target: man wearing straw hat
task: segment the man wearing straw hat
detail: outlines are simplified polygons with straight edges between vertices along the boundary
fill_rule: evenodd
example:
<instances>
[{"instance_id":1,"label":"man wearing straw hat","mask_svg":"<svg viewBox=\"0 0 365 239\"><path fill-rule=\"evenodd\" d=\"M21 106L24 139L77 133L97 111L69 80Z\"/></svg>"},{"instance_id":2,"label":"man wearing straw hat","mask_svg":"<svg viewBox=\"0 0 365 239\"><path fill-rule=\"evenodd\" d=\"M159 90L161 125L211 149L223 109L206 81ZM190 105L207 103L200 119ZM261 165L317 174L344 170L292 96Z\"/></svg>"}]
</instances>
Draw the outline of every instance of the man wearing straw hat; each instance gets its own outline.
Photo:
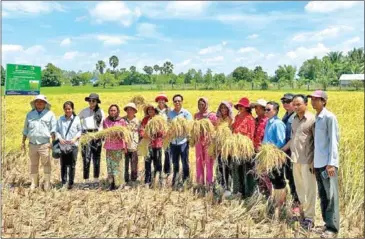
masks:
<instances>
[{"instance_id":1,"label":"man wearing straw hat","mask_svg":"<svg viewBox=\"0 0 365 239\"><path fill-rule=\"evenodd\" d=\"M23 132L22 148L25 153L26 148L25 144L27 137L29 141L30 174L31 182L31 189L34 190L38 185L38 181L39 159L40 159L44 172L44 188L47 192L51 187L50 179L51 177L51 167L50 150L51 146L50 142L50 138L55 139L57 121L55 115L50 109L51 106L45 95L37 95L31 103L32 110L26 115Z\"/></svg>"}]
</instances>

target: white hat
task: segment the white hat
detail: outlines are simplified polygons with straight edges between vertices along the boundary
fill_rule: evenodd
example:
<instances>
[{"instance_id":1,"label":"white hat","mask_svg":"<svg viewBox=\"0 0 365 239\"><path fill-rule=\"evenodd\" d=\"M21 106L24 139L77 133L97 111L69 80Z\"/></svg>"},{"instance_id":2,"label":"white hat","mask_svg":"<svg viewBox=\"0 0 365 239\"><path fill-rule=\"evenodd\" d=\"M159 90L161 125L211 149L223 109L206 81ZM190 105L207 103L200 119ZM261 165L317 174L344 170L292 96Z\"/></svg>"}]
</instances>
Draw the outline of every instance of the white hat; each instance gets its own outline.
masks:
<instances>
[{"instance_id":1,"label":"white hat","mask_svg":"<svg viewBox=\"0 0 365 239\"><path fill-rule=\"evenodd\" d=\"M250 105L251 107L255 107L257 105L261 106L266 107L267 103L267 101L263 99L259 99L255 102L257 103L251 103Z\"/></svg>"},{"instance_id":2,"label":"white hat","mask_svg":"<svg viewBox=\"0 0 365 239\"><path fill-rule=\"evenodd\" d=\"M128 110L127 109L127 108L131 108L135 110L137 112L138 112L137 108L135 104L136 103L129 102L131 103L129 103L124 107L124 111Z\"/></svg>"},{"instance_id":3,"label":"white hat","mask_svg":"<svg viewBox=\"0 0 365 239\"><path fill-rule=\"evenodd\" d=\"M51 104L48 101L46 96L44 95L37 95L34 100L30 102L30 104L33 110L35 107L35 101L37 100L41 100L45 102L46 104L46 108L49 109L51 108Z\"/></svg>"}]
</instances>

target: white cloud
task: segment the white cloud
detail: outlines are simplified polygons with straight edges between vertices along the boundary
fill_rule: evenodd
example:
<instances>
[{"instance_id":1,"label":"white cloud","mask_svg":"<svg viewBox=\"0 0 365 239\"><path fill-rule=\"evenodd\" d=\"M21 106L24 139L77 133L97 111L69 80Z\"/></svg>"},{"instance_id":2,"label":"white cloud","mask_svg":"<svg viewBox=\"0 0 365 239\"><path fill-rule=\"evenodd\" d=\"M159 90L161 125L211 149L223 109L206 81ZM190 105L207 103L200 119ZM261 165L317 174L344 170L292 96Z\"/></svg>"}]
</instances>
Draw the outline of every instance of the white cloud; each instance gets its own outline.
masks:
<instances>
[{"instance_id":1,"label":"white cloud","mask_svg":"<svg viewBox=\"0 0 365 239\"><path fill-rule=\"evenodd\" d=\"M19 45L5 44L6 45L2 45L2 51L3 53L10 52L16 52L23 51L23 46Z\"/></svg>"},{"instance_id":2,"label":"white cloud","mask_svg":"<svg viewBox=\"0 0 365 239\"><path fill-rule=\"evenodd\" d=\"M80 16L75 18L75 22L81 22L86 20L89 18L86 16Z\"/></svg>"},{"instance_id":3,"label":"white cloud","mask_svg":"<svg viewBox=\"0 0 365 239\"><path fill-rule=\"evenodd\" d=\"M67 60L71 60L78 56L80 56L80 53L77 51L73 51L69 52L66 52L63 56L64 59Z\"/></svg>"},{"instance_id":4,"label":"white cloud","mask_svg":"<svg viewBox=\"0 0 365 239\"><path fill-rule=\"evenodd\" d=\"M207 1L171 1L170 3L169 1L165 9L167 15L168 14L169 14L173 16L178 16L182 17L189 16L189 17L193 16L197 16L203 14L204 12L211 3Z\"/></svg>"},{"instance_id":5,"label":"white cloud","mask_svg":"<svg viewBox=\"0 0 365 239\"><path fill-rule=\"evenodd\" d=\"M28 48L23 52L27 53L25 54L36 55L40 53L46 52L45 48L43 46L39 45L36 45L32 46Z\"/></svg>"},{"instance_id":6,"label":"white cloud","mask_svg":"<svg viewBox=\"0 0 365 239\"><path fill-rule=\"evenodd\" d=\"M64 11L64 9L62 5L56 2L36 1L4 1L6 2L2 2L2 16L5 17L12 17L30 15L46 14L55 11Z\"/></svg>"},{"instance_id":7,"label":"white cloud","mask_svg":"<svg viewBox=\"0 0 365 239\"><path fill-rule=\"evenodd\" d=\"M138 36L149 38L154 38L165 41L168 41L171 40L165 37L160 33L158 32L157 27L155 24L147 23L141 23L137 25L137 32Z\"/></svg>"},{"instance_id":8,"label":"white cloud","mask_svg":"<svg viewBox=\"0 0 365 239\"><path fill-rule=\"evenodd\" d=\"M62 41L60 44L60 46L69 46L71 43L71 39L70 38L66 38L63 40Z\"/></svg>"},{"instance_id":9,"label":"white cloud","mask_svg":"<svg viewBox=\"0 0 365 239\"><path fill-rule=\"evenodd\" d=\"M321 41L328 38L333 38L350 31L354 30L354 28L350 26L331 26L327 28L319 31L307 32L299 33L295 35L292 39L292 40L297 42L316 41Z\"/></svg>"},{"instance_id":10,"label":"white cloud","mask_svg":"<svg viewBox=\"0 0 365 239\"><path fill-rule=\"evenodd\" d=\"M141 16L141 12L139 8L137 6L134 11L129 8L128 7L124 2L118 2L114 1L112 2L101 2L97 4L96 4L95 8L91 9L90 11L90 15L94 18L95 18L97 23L110 22L118 22L123 25L123 26L128 27L136 20Z\"/></svg>"},{"instance_id":11,"label":"white cloud","mask_svg":"<svg viewBox=\"0 0 365 239\"><path fill-rule=\"evenodd\" d=\"M257 52L258 50L256 48L252 47L242 47L244 48L240 48L238 51L238 53L246 53Z\"/></svg>"},{"instance_id":12,"label":"white cloud","mask_svg":"<svg viewBox=\"0 0 365 239\"><path fill-rule=\"evenodd\" d=\"M325 44L319 43L315 46L310 48L301 46L296 49L292 51L287 52L286 55L288 57L292 60L303 60L313 58L314 56L321 57L325 55L331 50L324 45Z\"/></svg>"},{"instance_id":13,"label":"white cloud","mask_svg":"<svg viewBox=\"0 0 365 239\"><path fill-rule=\"evenodd\" d=\"M257 34L254 34L247 36L247 39L256 39L260 36Z\"/></svg>"},{"instance_id":14,"label":"white cloud","mask_svg":"<svg viewBox=\"0 0 365 239\"><path fill-rule=\"evenodd\" d=\"M348 45L360 43L361 39L360 41L360 37L355 37L353 38L352 38L344 42L344 44Z\"/></svg>"},{"instance_id":15,"label":"white cloud","mask_svg":"<svg viewBox=\"0 0 365 239\"><path fill-rule=\"evenodd\" d=\"M200 50L199 53L200 55L204 55L218 52L221 52L227 44L227 43L228 42L224 41L220 44L216 45L207 47Z\"/></svg>"},{"instance_id":16,"label":"white cloud","mask_svg":"<svg viewBox=\"0 0 365 239\"><path fill-rule=\"evenodd\" d=\"M267 55L266 55L265 59L269 60L274 58L276 55L271 53Z\"/></svg>"},{"instance_id":17,"label":"white cloud","mask_svg":"<svg viewBox=\"0 0 365 239\"><path fill-rule=\"evenodd\" d=\"M362 1L311 1L305 6L305 10L308 12L313 13L327 13L334 12L336 11L350 9Z\"/></svg>"},{"instance_id":18,"label":"white cloud","mask_svg":"<svg viewBox=\"0 0 365 239\"><path fill-rule=\"evenodd\" d=\"M96 36L97 40L102 41L104 45L108 46L112 46L126 44L127 40L131 38L126 36L110 35L98 35Z\"/></svg>"},{"instance_id":19,"label":"white cloud","mask_svg":"<svg viewBox=\"0 0 365 239\"><path fill-rule=\"evenodd\" d=\"M218 64L223 61L224 61L224 56L217 56L215 57L203 59L201 59L205 64L209 65L213 65Z\"/></svg>"}]
</instances>

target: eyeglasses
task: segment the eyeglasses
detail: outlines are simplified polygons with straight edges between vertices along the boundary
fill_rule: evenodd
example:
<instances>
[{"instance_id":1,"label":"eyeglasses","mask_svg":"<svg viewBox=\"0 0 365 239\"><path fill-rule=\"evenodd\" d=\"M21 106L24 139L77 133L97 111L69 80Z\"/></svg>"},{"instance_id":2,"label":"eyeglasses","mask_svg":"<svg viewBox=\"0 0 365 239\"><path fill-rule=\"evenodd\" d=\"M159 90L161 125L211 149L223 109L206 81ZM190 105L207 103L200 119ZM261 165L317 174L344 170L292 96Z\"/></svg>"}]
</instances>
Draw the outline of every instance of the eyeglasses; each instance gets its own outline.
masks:
<instances>
[{"instance_id":1,"label":"eyeglasses","mask_svg":"<svg viewBox=\"0 0 365 239\"><path fill-rule=\"evenodd\" d=\"M177 103L181 102L181 100L175 100L172 102Z\"/></svg>"},{"instance_id":2,"label":"eyeglasses","mask_svg":"<svg viewBox=\"0 0 365 239\"><path fill-rule=\"evenodd\" d=\"M271 110L272 109L265 108L265 112L270 112Z\"/></svg>"},{"instance_id":3,"label":"eyeglasses","mask_svg":"<svg viewBox=\"0 0 365 239\"><path fill-rule=\"evenodd\" d=\"M280 101L284 104L288 104L292 102L291 100L282 100Z\"/></svg>"}]
</instances>

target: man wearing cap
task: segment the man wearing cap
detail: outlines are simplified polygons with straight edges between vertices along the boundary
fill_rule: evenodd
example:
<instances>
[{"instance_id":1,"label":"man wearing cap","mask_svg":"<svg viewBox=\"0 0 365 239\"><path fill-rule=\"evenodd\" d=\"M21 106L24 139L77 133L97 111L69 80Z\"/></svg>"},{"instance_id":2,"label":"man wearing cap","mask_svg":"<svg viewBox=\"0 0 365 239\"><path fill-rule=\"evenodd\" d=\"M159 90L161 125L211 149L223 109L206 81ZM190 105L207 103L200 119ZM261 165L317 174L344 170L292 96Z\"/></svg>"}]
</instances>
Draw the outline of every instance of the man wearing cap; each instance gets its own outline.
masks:
<instances>
[{"instance_id":1,"label":"man wearing cap","mask_svg":"<svg viewBox=\"0 0 365 239\"><path fill-rule=\"evenodd\" d=\"M312 106L316 111L314 145L314 165L321 205L322 217L325 223L325 229L321 237L326 238L332 238L336 236L340 229L339 206L338 177L339 157L338 146L339 148L339 132L338 123L336 117L332 112L328 111L325 107L327 103L328 99L326 92L318 90L307 96L311 99Z\"/></svg>"},{"instance_id":2,"label":"man wearing cap","mask_svg":"<svg viewBox=\"0 0 365 239\"><path fill-rule=\"evenodd\" d=\"M255 152L259 152L264 135L265 129L268 119L265 114L265 108L267 104L267 101L263 99L259 99L256 103L251 103L251 108L254 108L257 116L255 119L255 130L254 137L253 141L255 149ZM272 185L270 180L267 174L263 174L259 179L258 183L260 192L264 194L268 198L271 194L272 189Z\"/></svg>"},{"instance_id":3,"label":"man wearing cap","mask_svg":"<svg viewBox=\"0 0 365 239\"><path fill-rule=\"evenodd\" d=\"M25 144L27 137L29 140L29 149L30 167L31 189L34 190L38 185L38 181L39 159L41 159L41 164L43 165L44 175L44 189L48 191L51 187L50 179L51 177L50 142L50 138L55 139L57 120L54 114L50 109L51 106L44 95L38 95L31 103L32 110L27 115L24 123L22 145L23 152L25 152Z\"/></svg>"},{"instance_id":4,"label":"man wearing cap","mask_svg":"<svg viewBox=\"0 0 365 239\"><path fill-rule=\"evenodd\" d=\"M85 97L85 101L89 103L89 107L82 110L78 115L81 121L81 123L83 134L99 131L103 129L103 122L105 115L103 111L99 106L100 102L99 95L95 93L91 93L88 97ZM102 148L102 139L92 140L86 145L82 147L83 169L83 177L86 184L90 183L89 178L90 164L92 160L93 162L94 170L93 174L94 178L94 185L99 185L100 163L101 154Z\"/></svg>"},{"instance_id":5,"label":"man wearing cap","mask_svg":"<svg viewBox=\"0 0 365 239\"><path fill-rule=\"evenodd\" d=\"M131 136L132 140L131 142L127 144L127 152L125 155L125 173L124 177L126 183L132 182L136 182L138 175L138 158L137 149L139 141L139 132L141 123L139 119L136 117L136 113L139 111L134 103L129 103L124 107L124 111L125 111L127 115L122 118L126 121L128 127L131 131ZM131 173L129 173L129 168L131 168Z\"/></svg>"},{"instance_id":6,"label":"man wearing cap","mask_svg":"<svg viewBox=\"0 0 365 239\"><path fill-rule=\"evenodd\" d=\"M291 153L291 158L293 161L293 171L296 188L300 202L301 214L305 217L301 224L305 229L310 230L314 225L316 197L317 191L316 180L313 168L314 146L314 129L315 117L307 108L307 104L308 100L306 96L300 94L293 97L293 106L294 104L296 114L292 123L292 136L289 142Z\"/></svg>"},{"instance_id":7,"label":"man wearing cap","mask_svg":"<svg viewBox=\"0 0 365 239\"><path fill-rule=\"evenodd\" d=\"M189 178L189 144L186 138L176 138L171 141L170 146L170 150L172 157L173 167L173 171L172 186L175 186L176 181L179 170L179 158L181 158L183 169L183 183ZM168 120L170 121L178 117L183 117L188 120L192 120L192 116L191 113L182 107L183 99L183 95L177 94L173 96L174 109L168 112Z\"/></svg>"},{"instance_id":8,"label":"man wearing cap","mask_svg":"<svg viewBox=\"0 0 365 239\"><path fill-rule=\"evenodd\" d=\"M291 156L290 147L288 143L291 137L291 132L292 124L295 114L293 103L292 101L293 101L294 94L288 93L286 93L281 99L281 101L286 112L282 119L283 122L286 126L285 141L286 145L283 147L283 151L289 156ZM296 190L295 185L293 174L292 162L291 162L290 158L287 158L287 161L285 167L285 176L286 178L289 182L290 192L292 196L293 200L293 209L294 213L299 213L299 204L300 204Z\"/></svg>"},{"instance_id":9,"label":"man wearing cap","mask_svg":"<svg viewBox=\"0 0 365 239\"><path fill-rule=\"evenodd\" d=\"M158 114L162 116L167 120L168 118L168 111L169 109L166 103L168 102L168 99L166 95L162 93L158 95L157 95L155 99L155 101L158 105L156 108L158 112ZM162 154L163 157L162 160L164 163L163 167L163 171L167 178L170 175L171 171L171 166L170 147L166 148Z\"/></svg>"}]
</instances>

